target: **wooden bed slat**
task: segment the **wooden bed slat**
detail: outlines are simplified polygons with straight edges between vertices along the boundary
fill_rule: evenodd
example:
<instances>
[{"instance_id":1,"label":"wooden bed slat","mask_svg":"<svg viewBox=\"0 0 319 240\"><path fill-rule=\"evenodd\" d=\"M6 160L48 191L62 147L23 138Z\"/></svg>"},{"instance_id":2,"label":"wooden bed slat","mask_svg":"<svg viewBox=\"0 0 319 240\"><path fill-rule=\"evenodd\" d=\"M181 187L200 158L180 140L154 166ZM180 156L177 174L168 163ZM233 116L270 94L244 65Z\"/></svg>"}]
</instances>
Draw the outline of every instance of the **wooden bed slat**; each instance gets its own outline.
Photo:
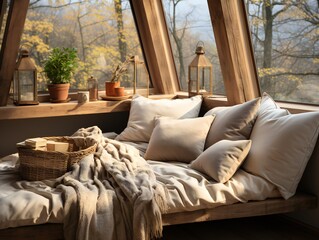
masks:
<instances>
[{"instance_id":1,"label":"wooden bed slat","mask_svg":"<svg viewBox=\"0 0 319 240\"><path fill-rule=\"evenodd\" d=\"M317 197L313 195L301 193L299 193L287 200L281 198L262 200L264 201L253 201L245 203L237 203L235 204L222 206L210 209L204 209L195 211L171 213L163 215L163 226L206 221L226 219L234 218L249 217L265 215L284 213L292 212L298 210L315 208L317 205ZM13 240L19 239L23 240L30 239L37 239L52 240L63 239L63 224L43 224L41 225L27 226L0 230L0 239Z\"/></svg>"},{"instance_id":2,"label":"wooden bed slat","mask_svg":"<svg viewBox=\"0 0 319 240\"><path fill-rule=\"evenodd\" d=\"M227 219L236 218L257 216L275 214L292 212L297 210L315 208L317 205L317 197L312 195L301 193L299 193L287 200L280 198L269 199L261 201L252 201L245 203L237 203L230 205L225 205L210 209L203 209L194 211L186 212L181 212L166 214L163 215L163 225L171 225L187 223L200 222L205 221Z\"/></svg>"}]
</instances>

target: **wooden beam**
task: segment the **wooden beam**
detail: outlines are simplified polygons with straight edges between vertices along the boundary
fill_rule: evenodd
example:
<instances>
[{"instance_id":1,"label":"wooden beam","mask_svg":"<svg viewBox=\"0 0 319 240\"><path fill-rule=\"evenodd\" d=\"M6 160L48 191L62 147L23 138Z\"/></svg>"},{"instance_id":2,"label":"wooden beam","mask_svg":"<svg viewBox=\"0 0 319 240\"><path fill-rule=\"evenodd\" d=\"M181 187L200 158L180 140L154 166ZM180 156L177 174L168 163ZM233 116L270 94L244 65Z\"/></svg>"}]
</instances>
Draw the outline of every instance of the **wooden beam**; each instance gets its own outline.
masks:
<instances>
[{"instance_id":1,"label":"wooden beam","mask_svg":"<svg viewBox=\"0 0 319 240\"><path fill-rule=\"evenodd\" d=\"M252 47L244 1L242 0L208 0L208 4L215 36L217 48L227 96L230 105L237 104L247 101L260 96L260 92L256 67Z\"/></svg>"},{"instance_id":2,"label":"wooden beam","mask_svg":"<svg viewBox=\"0 0 319 240\"><path fill-rule=\"evenodd\" d=\"M24 24L29 4L29 0L11 0L10 5L5 31L1 48L0 57L0 106L6 106L9 94L11 82L13 77L16 60L18 53L21 37L23 32Z\"/></svg>"},{"instance_id":3,"label":"wooden beam","mask_svg":"<svg viewBox=\"0 0 319 240\"><path fill-rule=\"evenodd\" d=\"M132 10L139 35L141 44L144 51L145 59L147 63L154 89L156 94L172 94L179 90L179 84L172 52L162 4L162 1L146 0L142 0L136 1L130 0Z\"/></svg>"}]
</instances>

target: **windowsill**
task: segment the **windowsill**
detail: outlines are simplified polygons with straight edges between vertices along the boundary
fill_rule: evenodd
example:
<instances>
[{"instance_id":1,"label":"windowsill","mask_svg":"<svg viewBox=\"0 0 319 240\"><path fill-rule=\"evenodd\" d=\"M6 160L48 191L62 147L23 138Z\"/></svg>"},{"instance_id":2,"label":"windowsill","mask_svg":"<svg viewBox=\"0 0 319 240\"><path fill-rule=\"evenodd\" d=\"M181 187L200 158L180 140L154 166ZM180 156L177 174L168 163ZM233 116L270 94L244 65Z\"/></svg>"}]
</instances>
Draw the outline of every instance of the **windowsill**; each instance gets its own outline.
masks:
<instances>
[{"instance_id":1,"label":"windowsill","mask_svg":"<svg viewBox=\"0 0 319 240\"><path fill-rule=\"evenodd\" d=\"M319 106L311 105L302 104L298 103L292 103L282 102L276 101L277 104L282 108L286 109L291 113L298 113L309 112L313 112L318 111L319 113Z\"/></svg>"},{"instance_id":2,"label":"windowsill","mask_svg":"<svg viewBox=\"0 0 319 240\"><path fill-rule=\"evenodd\" d=\"M130 98L129 100L115 101L105 101L101 100L80 104L76 101L71 101L67 103L55 103L45 102L38 105L18 106L13 105L13 104L2 107L0 107L0 120L19 119L35 118L50 117L54 117L76 115L96 114L103 113L120 112L125 111L129 111L131 102ZM169 98L173 98L177 95L153 95L148 97L152 99Z\"/></svg>"},{"instance_id":3,"label":"windowsill","mask_svg":"<svg viewBox=\"0 0 319 240\"><path fill-rule=\"evenodd\" d=\"M71 101L67 103L53 103L45 102L38 105L22 106L8 105L0 108L0 120L21 119L33 118L54 117L73 115L80 115L93 114L117 112L129 111L131 102L129 98L128 100L118 101L104 101L102 100L80 104L76 101ZM291 103L278 102L279 106L288 110L292 113L297 113L315 111L319 111L319 106ZM204 99L205 109L209 109L213 107L222 106L227 106L227 98L222 96L215 96ZM183 92L179 92L175 95L152 95L148 97L151 99L176 98L184 98L188 96L188 94Z\"/></svg>"}]
</instances>

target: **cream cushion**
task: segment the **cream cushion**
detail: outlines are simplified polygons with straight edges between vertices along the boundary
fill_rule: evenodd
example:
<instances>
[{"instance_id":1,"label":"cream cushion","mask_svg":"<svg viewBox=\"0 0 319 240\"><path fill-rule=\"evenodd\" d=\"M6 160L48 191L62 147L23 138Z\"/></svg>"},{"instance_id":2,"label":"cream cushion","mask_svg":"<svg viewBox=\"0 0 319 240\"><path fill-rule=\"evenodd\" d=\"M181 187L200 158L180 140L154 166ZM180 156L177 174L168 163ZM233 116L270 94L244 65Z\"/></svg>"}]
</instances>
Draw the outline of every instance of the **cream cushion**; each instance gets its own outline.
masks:
<instances>
[{"instance_id":1,"label":"cream cushion","mask_svg":"<svg viewBox=\"0 0 319 240\"><path fill-rule=\"evenodd\" d=\"M208 148L191 163L190 167L201 172L206 174L214 179L215 181L223 183L227 182L235 173L242 163L246 157L250 149L251 145L251 140L241 140L235 141L225 140L221 140Z\"/></svg>"},{"instance_id":2,"label":"cream cushion","mask_svg":"<svg viewBox=\"0 0 319 240\"><path fill-rule=\"evenodd\" d=\"M131 107L127 126L122 133L117 136L116 140L124 141L141 142L148 142L154 128L154 120L155 116L163 116L177 118L191 118L198 117L201 105L202 100L202 96L195 96L191 98L185 99L178 99L172 100L168 99L154 100L150 99L140 96L134 96L131 103Z\"/></svg>"},{"instance_id":3,"label":"cream cushion","mask_svg":"<svg viewBox=\"0 0 319 240\"><path fill-rule=\"evenodd\" d=\"M249 139L257 114L260 104L260 97L247 102L229 107L218 107L214 108L207 112L204 116L215 114L216 117L212 125L207 138L205 145L205 149L223 139L230 140L245 140Z\"/></svg>"},{"instance_id":4,"label":"cream cushion","mask_svg":"<svg viewBox=\"0 0 319 240\"><path fill-rule=\"evenodd\" d=\"M319 121L319 113L313 113L289 114L284 109L276 109L271 111L266 111L260 114L257 119L251 135L252 145L250 152L243 166L245 170L253 174L263 177L272 183L277 186L282 196L286 199L294 195L307 163L312 153L318 137Z\"/></svg>"},{"instance_id":5,"label":"cream cushion","mask_svg":"<svg viewBox=\"0 0 319 240\"><path fill-rule=\"evenodd\" d=\"M147 149L144 158L148 160L169 161L179 161L188 163L197 158L203 151L206 137L210 127L214 119L213 115L205 117L188 119L159 118L155 119L155 127L153 132Z\"/></svg>"}]
</instances>

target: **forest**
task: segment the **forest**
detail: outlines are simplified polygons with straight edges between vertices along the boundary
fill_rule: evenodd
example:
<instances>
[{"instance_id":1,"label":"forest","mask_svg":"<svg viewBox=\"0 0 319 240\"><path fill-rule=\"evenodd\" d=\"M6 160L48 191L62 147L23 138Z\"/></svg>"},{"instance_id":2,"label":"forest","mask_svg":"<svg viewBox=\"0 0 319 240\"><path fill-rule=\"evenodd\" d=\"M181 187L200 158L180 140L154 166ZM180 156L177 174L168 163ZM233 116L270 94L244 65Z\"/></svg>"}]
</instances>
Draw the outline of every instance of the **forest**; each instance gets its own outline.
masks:
<instances>
[{"instance_id":1,"label":"forest","mask_svg":"<svg viewBox=\"0 0 319 240\"><path fill-rule=\"evenodd\" d=\"M39 74L38 81L40 90L46 91L46 78L42 70L43 62L53 47L76 47L80 63L71 86L75 89L85 89L87 79L92 75L98 79L102 90L105 81L110 79L113 71L120 62L133 55L137 55L143 59L143 55L140 45L129 0L31 0L21 43L21 47L28 49L37 66ZM258 68L258 72L261 91L266 91L277 100L319 104L319 0L245 0L256 64ZM214 94L225 94L216 45L206 0L162 0L177 72L182 90L187 91L188 65L194 57L195 48L198 41L204 41L206 54L213 65L213 78ZM2 36L4 27L1 28Z\"/></svg>"}]
</instances>

